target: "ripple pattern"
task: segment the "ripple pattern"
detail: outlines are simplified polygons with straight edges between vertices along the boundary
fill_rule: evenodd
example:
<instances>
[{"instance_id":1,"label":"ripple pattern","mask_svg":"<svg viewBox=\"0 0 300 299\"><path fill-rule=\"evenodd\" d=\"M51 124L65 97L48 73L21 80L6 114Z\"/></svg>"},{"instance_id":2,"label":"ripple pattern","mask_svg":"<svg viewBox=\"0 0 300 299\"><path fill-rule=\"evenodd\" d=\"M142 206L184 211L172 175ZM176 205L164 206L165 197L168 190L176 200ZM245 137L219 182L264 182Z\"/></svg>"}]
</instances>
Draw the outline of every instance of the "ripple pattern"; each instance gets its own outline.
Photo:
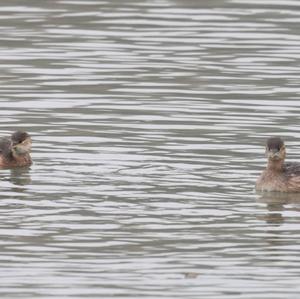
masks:
<instances>
[{"instance_id":1,"label":"ripple pattern","mask_svg":"<svg viewBox=\"0 0 300 299\"><path fill-rule=\"evenodd\" d=\"M280 135L286 140L289 157L299 160L300 64L299 1L222 0L202 1L191 0L123 1L78 0L28 1L3 0L0 7L0 131L5 135L18 128L29 130L34 139L33 158L36 163L29 169L0 170L0 211L0 298L169 298L214 298L267 299L299 298L300 255L299 196L261 196L254 193L254 182L264 164L264 140L271 135Z\"/></svg>"}]
</instances>

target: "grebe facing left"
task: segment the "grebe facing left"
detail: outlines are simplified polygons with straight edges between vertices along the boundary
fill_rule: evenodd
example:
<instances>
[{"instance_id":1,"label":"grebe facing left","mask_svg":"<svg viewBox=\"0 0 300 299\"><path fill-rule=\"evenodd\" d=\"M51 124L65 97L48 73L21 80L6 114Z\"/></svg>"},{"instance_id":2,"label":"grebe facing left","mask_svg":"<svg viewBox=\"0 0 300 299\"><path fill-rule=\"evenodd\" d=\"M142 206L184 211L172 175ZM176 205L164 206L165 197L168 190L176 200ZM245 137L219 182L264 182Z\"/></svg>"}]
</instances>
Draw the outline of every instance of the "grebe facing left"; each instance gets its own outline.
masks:
<instances>
[{"instance_id":1,"label":"grebe facing left","mask_svg":"<svg viewBox=\"0 0 300 299\"><path fill-rule=\"evenodd\" d=\"M31 147L31 138L29 134L25 132L21 131L17 131L9 137L4 138L0 139L0 167L4 168L9 167L19 167L28 166L32 164L30 153Z\"/></svg>"},{"instance_id":2,"label":"grebe facing left","mask_svg":"<svg viewBox=\"0 0 300 299\"><path fill-rule=\"evenodd\" d=\"M285 147L284 143L282 139L278 137L274 137L269 139L268 140L266 146L266 155L268 160L266 168L262 173L258 179L256 183L256 191L266 191L289 192L300 192L300 163L284 163L286 155Z\"/></svg>"}]
</instances>

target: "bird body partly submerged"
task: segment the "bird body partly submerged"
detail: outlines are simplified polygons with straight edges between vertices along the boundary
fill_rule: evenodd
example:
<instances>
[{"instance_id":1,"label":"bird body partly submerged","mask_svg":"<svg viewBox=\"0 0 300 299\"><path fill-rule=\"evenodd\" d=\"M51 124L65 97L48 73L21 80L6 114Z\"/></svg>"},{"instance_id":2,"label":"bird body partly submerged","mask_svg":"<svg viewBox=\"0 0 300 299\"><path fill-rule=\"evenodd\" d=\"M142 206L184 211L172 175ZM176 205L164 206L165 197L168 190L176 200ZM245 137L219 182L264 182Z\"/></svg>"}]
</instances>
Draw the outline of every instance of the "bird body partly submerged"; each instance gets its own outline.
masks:
<instances>
[{"instance_id":1,"label":"bird body partly submerged","mask_svg":"<svg viewBox=\"0 0 300 299\"><path fill-rule=\"evenodd\" d=\"M28 166L32 164L32 160L30 155L31 145L31 138L28 133L19 131L17 131L10 136L12 137L8 137L0 139L0 168L13 167L19 167Z\"/></svg>"},{"instance_id":2,"label":"bird body partly submerged","mask_svg":"<svg viewBox=\"0 0 300 299\"><path fill-rule=\"evenodd\" d=\"M283 141L279 138L275 137L269 139L266 146L266 153L268 158L268 162L266 168L262 173L258 179L256 183L256 191L265 191L288 192L300 192L300 163L286 163L284 162L286 154L285 147Z\"/></svg>"}]
</instances>

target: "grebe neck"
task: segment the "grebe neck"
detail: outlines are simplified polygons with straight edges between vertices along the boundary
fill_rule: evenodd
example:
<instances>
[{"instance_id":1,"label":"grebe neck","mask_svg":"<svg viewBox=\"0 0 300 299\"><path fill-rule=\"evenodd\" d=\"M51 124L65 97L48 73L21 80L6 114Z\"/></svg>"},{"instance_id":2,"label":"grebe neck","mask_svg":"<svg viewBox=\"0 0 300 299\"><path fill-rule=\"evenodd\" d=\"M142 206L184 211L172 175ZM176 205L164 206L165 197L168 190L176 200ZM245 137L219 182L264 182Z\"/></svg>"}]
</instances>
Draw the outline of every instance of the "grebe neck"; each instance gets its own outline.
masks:
<instances>
[{"instance_id":1,"label":"grebe neck","mask_svg":"<svg viewBox=\"0 0 300 299\"><path fill-rule=\"evenodd\" d=\"M270 160L269 158L268 162L267 167L268 170L280 172L282 169L283 171L284 163L284 159L276 160Z\"/></svg>"}]
</instances>

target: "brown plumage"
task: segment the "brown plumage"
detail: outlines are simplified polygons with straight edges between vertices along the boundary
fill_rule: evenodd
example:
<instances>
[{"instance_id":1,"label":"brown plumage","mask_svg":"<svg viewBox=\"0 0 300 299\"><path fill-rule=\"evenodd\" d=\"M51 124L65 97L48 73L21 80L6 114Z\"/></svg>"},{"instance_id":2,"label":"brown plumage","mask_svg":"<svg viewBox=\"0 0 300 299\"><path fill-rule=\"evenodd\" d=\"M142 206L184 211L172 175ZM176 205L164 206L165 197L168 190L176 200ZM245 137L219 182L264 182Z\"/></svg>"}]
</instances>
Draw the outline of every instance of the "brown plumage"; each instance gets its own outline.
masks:
<instances>
[{"instance_id":1,"label":"brown plumage","mask_svg":"<svg viewBox=\"0 0 300 299\"><path fill-rule=\"evenodd\" d=\"M284 163L285 158L286 154L285 147L284 143L281 138L274 137L269 139L268 140L266 146L266 153L268 160L267 166L258 179L256 183L256 191L266 191L289 192L300 192L300 163Z\"/></svg>"},{"instance_id":2,"label":"brown plumage","mask_svg":"<svg viewBox=\"0 0 300 299\"><path fill-rule=\"evenodd\" d=\"M32 161L30 156L31 144L31 138L29 134L22 131L18 131L14 133L9 137L7 137L0 139L0 167L18 167L31 165Z\"/></svg>"}]
</instances>

